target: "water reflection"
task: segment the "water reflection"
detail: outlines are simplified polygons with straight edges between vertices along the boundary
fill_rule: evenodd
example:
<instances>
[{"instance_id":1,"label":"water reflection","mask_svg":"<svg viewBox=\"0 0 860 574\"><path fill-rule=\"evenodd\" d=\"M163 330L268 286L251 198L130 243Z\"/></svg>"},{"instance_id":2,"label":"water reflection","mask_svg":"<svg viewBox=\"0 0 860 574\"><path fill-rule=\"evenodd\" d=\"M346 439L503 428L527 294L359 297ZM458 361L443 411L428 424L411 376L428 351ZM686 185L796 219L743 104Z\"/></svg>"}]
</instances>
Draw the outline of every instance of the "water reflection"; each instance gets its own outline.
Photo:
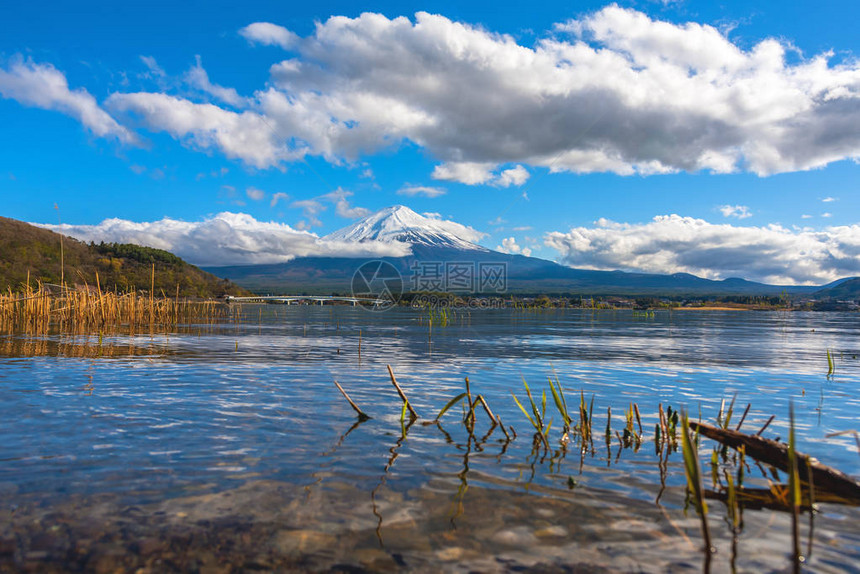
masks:
<instances>
[{"instance_id":1,"label":"water reflection","mask_svg":"<svg viewBox=\"0 0 860 574\"><path fill-rule=\"evenodd\" d=\"M800 448L851 474L860 474L860 459L853 436L860 404L846 383L856 381L856 315L741 313L664 313L648 319L618 312L477 313L431 333L414 313L399 310L376 315L349 308L264 308L246 311L241 323L183 327L168 334L64 337L56 333L30 338L17 334L0 336L0 503L16 511L0 531L0 562L21 570L27 559L92 569L107 555L122 569L142 568L159 555L181 571L195 555L199 564L229 563L237 567L330 569L340 564L372 569L445 566L492 570L580 565L598 568L661 571L699 563L698 523L684 516L684 476L666 405L714 421L725 398L751 404L743 428L758 430L775 414L767 435L787 437L787 405L795 401ZM786 568L790 525L783 514L754 508L758 492L783 481L770 469L747 459L742 524L735 527L731 502L717 506L711 519L721 556L748 570ZM536 391L557 375L569 397L595 397L590 434L585 442L572 431L566 444L560 444L562 425L550 398L546 413L555 420L548 444L538 441L509 394L527 380ZM825 572L860 559L857 534L843 527L860 518L856 511L820 500L823 513L815 520L816 537L829 543L815 546L815 568ZM461 391L466 376L485 402L464 425L462 403L451 408L441 423L423 424ZM736 481L738 461L720 452L712 495L725 498L726 470ZM386 368L390 363L416 411L428 419L406 420ZM361 423L331 381L341 381L351 397L372 419ZM826 349L837 359L836 378L827 380ZM702 457L708 461L714 446L702 445Z\"/></svg>"}]
</instances>

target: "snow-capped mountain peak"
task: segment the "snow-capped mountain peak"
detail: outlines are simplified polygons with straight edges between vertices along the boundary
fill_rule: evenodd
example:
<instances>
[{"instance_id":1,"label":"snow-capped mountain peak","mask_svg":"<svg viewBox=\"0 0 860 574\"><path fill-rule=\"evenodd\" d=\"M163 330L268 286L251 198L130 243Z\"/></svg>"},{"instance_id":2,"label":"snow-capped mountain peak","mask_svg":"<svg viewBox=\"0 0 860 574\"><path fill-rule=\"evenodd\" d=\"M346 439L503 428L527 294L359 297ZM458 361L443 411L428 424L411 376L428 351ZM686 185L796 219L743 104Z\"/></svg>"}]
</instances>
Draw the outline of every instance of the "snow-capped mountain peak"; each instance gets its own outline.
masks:
<instances>
[{"instance_id":1,"label":"snow-capped mountain peak","mask_svg":"<svg viewBox=\"0 0 860 574\"><path fill-rule=\"evenodd\" d=\"M323 238L329 241L352 242L380 241L385 242L399 242L422 246L443 247L467 250L487 251L487 249L474 243L487 235L470 227L451 221L421 215L402 204L385 208Z\"/></svg>"}]
</instances>

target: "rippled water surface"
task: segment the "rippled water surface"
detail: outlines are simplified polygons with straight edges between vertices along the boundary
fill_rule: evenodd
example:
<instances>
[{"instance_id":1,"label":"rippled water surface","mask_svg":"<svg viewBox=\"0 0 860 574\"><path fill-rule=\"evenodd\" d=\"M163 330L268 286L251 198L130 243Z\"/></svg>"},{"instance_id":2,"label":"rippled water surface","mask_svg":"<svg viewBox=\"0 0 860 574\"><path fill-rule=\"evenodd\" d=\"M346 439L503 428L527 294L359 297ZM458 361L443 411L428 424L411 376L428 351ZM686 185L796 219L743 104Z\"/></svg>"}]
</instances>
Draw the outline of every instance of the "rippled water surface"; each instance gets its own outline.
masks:
<instances>
[{"instance_id":1,"label":"rippled water surface","mask_svg":"<svg viewBox=\"0 0 860 574\"><path fill-rule=\"evenodd\" d=\"M0 569L75 570L121 569L178 570L475 570L701 571L701 528L694 510L685 511L685 480L680 452L671 453L663 469L654 442L658 405L687 409L692 417L714 422L723 400L737 395L734 422L749 402L752 406L742 428L752 432L776 415L764 436L787 440L789 402L795 405L799 449L855 477L860 475L860 458L853 434L831 434L859 429L860 326L857 314L684 311L639 318L628 311L484 311L457 315L447 327L429 326L426 315L405 308L376 313L352 307L244 306L235 320L219 325L185 325L168 334L127 336L0 335L0 499L5 517L0 523ZM524 401L523 378L539 394L550 376L563 384L571 412L577 412L581 390L594 404L595 440L582 449L578 438L560 448L561 419L549 398L551 450L535 449L529 424L510 396L512 391ZM790 568L790 515L768 510L746 510L736 553L738 571L769 571ZM855 507L824 504L817 516L809 565L812 571L857 571L860 555L860 513ZM464 390L464 377L517 436L510 441L479 412L474 437L464 428L460 405L445 414L439 426L429 424L446 402ZM714 571L730 571L731 537L723 504L711 501L710 524L716 548ZM631 401L640 408L644 433L640 448L623 448L615 434ZM420 417L413 425L401 425L401 402L389 380L389 364ZM360 423L332 382L336 380L373 419ZM708 487L713 443L703 438L699 448ZM767 469L750 466L749 486L768 487ZM835 359L836 375L827 378L827 349ZM612 439L606 444L607 407L611 408Z\"/></svg>"}]
</instances>

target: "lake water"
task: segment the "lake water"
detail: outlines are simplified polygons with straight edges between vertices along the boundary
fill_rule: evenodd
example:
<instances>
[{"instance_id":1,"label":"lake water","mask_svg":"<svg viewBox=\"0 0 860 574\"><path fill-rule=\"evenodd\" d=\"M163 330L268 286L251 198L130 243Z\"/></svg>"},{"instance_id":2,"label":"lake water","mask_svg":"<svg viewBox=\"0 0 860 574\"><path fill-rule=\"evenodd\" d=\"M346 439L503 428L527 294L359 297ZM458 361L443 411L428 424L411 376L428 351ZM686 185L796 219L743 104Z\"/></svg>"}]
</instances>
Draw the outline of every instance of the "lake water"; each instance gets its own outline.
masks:
<instances>
[{"instance_id":1,"label":"lake water","mask_svg":"<svg viewBox=\"0 0 860 574\"><path fill-rule=\"evenodd\" d=\"M243 306L233 320L217 325L185 325L168 334L96 336L0 334L0 571L183 571L222 572L256 570L425 571L701 571L702 563L700 521L692 507L685 511L686 484L680 450L661 456L653 440L659 404L687 410L692 418L714 423L722 403L737 395L732 428L749 402L752 406L742 429L753 433L775 415L764 436L787 440L789 403L794 403L799 449L855 477L860 476L860 456L853 434L831 435L860 429L860 324L858 314L765 312L659 311L651 318L627 311L476 311L456 314L446 327L428 325L427 315L407 308L376 312L347 306ZM708 518L715 548L712 570L762 572L791 568L791 518L785 512L747 509L734 552L724 504L712 499ZM525 399L524 378L536 394L548 389L547 377L559 378L575 421L581 392L594 403L594 440L582 449L578 438L560 447L562 420L549 397L546 416L553 419L549 451L533 443L533 429L510 395ZM822 503L814 521L810 572L860 571L860 511L855 507ZM459 404L443 416L440 425L427 424L464 386L464 377L517 437L510 441L478 411L474 435L468 434ZM623 448L618 438L629 403L638 404L644 432L641 446ZM402 404L389 379L389 364L420 418L412 425L401 423ZM770 471L749 461L746 486L767 488ZM716 443L702 437L699 449L707 488L712 488L710 459ZM332 382L336 379L371 418L361 424ZM806 553L810 516L802 514L801 534ZM836 374L828 378L827 350L835 358ZM611 407L612 437L606 442L607 407Z\"/></svg>"}]
</instances>

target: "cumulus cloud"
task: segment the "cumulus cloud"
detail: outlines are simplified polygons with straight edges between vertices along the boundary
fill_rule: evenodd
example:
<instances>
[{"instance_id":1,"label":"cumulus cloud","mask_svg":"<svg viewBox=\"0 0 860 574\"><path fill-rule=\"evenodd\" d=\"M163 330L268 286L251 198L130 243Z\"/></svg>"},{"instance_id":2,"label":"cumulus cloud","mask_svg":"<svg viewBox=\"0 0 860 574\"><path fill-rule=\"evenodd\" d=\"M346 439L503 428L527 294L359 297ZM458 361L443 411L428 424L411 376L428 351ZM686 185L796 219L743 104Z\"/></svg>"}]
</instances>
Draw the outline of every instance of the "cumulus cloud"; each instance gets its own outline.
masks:
<instances>
[{"instance_id":1,"label":"cumulus cloud","mask_svg":"<svg viewBox=\"0 0 860 574\"><path fill-rule=\"evenodd\" d=\"M827 53L808 58L785 58L791 45L769 37L745 49L714 27L695 23L675 24L655 20L640 12L613 5L559 27L558 33L525 47L510 37L420 11L413 20L366 13L357 18L333 17L317 26L314 34L295 43L296 57L273 66L269 98L286 95L286 101L270 108L273 116L325 111L325 134L315 133L307 141L313 154L349 158L408 139L423 147L443 162L433 172L437 179L474 184L489 184L498 166L513 163L568 171L654 174L681 171L751 171L762 175L815 168L837 160L860 157L860 66L852 60L831 64Z\"/></svg>"},{"instance_id":2,"label":"cumulus cloud","mask_svg":"<svg viewBox=\"0 0 860 574\"><path fill-rule=\"evenodd\" d=\"M501 171L500 175L495 183L498 187L523 186L530 177L529 173L522 165L518 165L513 168Z\"/></svg>"},{"instance_id":3,"label":"cumulus cloud","mask_svg":"<svg viewBox=\"0 0 860 574\"><path fill-rule=\"evenodd\" d=\"M430 198L435 198L440 196L446 194L446 190L442 188L416 185L406 185L397 191L398 195L408 196L412 197L419 196Z\"/></svg>"},{"instance_id":4,"label":"cumulus cloud","mask_svg":"<svg viewBox=\"0 0 860 574\"><path fill-rule=\"evenodd\" d=\"M452 162L443 164L437 165L431 175L433 179L458 182L470 185L484 184L490 182L493 178L492 172L493 164L489 163L463 162Z\"/></svg>"},{"instance_id":5,"label":"cumulus cloud","mask_svg":"<svg viewBox=\"0 0 860 574\"><path fill-rule=\"evenodd\" d=\"M0 93L4 98L16 100L22 105L57 111L74 118L80 122L94 134L100 137L113 137L124 143L135 144L138 140L134 134L121 125L102 108L88 91L82 88L71 90L64 74L49 64L38 64L22 58L14 58L6 68L0 68Z\"/></svg>"},{"instance_id":6,"label":"cumulus cloud","mask_svg":"<svg viewBox=\"0 0 860 574\"><path fill-rule=\"evenodd\" d=\"M272 45L279 46L284 49L289 49L295 45L299 39L297 35L285 28L268 22L255 22L239 30L239 34L245 38L250 42L266 45Z\"/></svg>"},{"instance_id":7,"label":"cumulus cloud","mask_svg":"<svg viewBox=\"0 0 860 574\"><path fill-rule=\"evenodd\" d=\"M491 163L481 162L451 162L437 165L431 175L433 179L458 182L468 185L475 185L484 184L499 187L522 186L530 176L529 172L522 166L518 165L513 168L502 170L499 174L494 173L495 165Z\"/></svg>"},{"instance_id":8,"label":"cumulus cloud","mask_svg":"<svg viewBox=\"0 0 860 574\"><path fill-rule=\"evenodd\" d=\"M399 243L366 242L358 244L323 240L313 233L297 230L283 223L258 221L248 214L224 212L199 222L188 222L167 218L152 222L136 222L120 219L107 219L96 225L39 225L84 241L132 243L170 251L195 265L212 266L280 263L307 256L332 257L365 257L402 256L410 253L409 245Z\"/></svg>"},{"instance_id":9,"label":"cumulus cloud","mask_svg":"<svg viewBox=\"0 0 860 574\"><path fill-rule=\"evenodd\" d=\"M235 107L242 107L245 102L243 98L239 96L236 90L232 88L228 88L214 84L210 80L208 74L202 66L200 55L196 56L196 65L189 70L185 75L186 82L193 87L225 103Z\"/></svg>"},{"instance_id":10,"label":"cumulus cloud","mask_svg":"<svg viewBox=\"0 0 860 574\"><path fill-rule=\"evenodd\" d=\"M723 205L718 208L724 217L734 217L740 219L752 217L752 213L747 206L737 205Z\"/></svg>"},{"instance_id":11,"label":"cumulus cloud","mask_svg":"<svg viewBox=\"0 0 860 574\"><path fill-rule=\"evenodd\" d=\"M820 200L823 202L828 203L838 201L838 198L836 198L828 196Z\"/></svg>"},{"instance_id":12,"label":"cumulus cloud","mask_svg":"<svg viewBox=\"0 0 860 574\"><path fill-rule=\"evenodd\" d=\"M834 63L830 52L804 58L786 41L768 37L748 46L733 42L724 31L700 23L673 24L615 4L563 24L528 47L511 37L421 11L412 19L367 13L355 18L335 16L317 24L312 34L303 38L278 25L256 21L238 32L249 41L290 49L292 57L271 66L269 82L250 97L242 113L162 93L116 93L108 101L108 109L137 117L144 128L168 133L188 145L208 152L214 150L258 168L280 167L310 154L334 163L358 161L362 156L409 141L440 162L431 174L435 179L477 185L522 185L528 177L528 166L560 171L650 175L680 171L751 172L762 175L817 168L843 159L860 159L860 62L850 57ZM0 79L4 95L76 116L98 135L132 137L83 91L70 92L63 79L52 83L45 78L59 75L54 68L20 64ZM195 77L199 87L223 101L235 100L232 89L205 83L199 71ZM54 96L42 96L42 86L54 87ZM40 90L29 85L38 75Z\"/></svg>"},{"instance_id":13,"label":"cumulus cloud","mask_svg":"<svg viewBox=\"0 0 860 574\"><path fill-rule=\"evenodd\" d=\"M776 225L749 227L710 223L700 219L663 214L644 224L619 223L602 219L593 227L576 227L567 232L550 232L545 237L545 244L560 251L560 262L571 267L606 270L620 270L667 274L685 272L711 279L738 277L774 284L823 284L842 277L860 275L860 225L828 227L817 231L809 228L791 229Z\"/></svg>"},{"instance_id":14,"label":"cumulus cloud","mask_svg":"<svg viewBox=\"0 0 860 574\"><path fill-rule=\"evenodd\" d=\"M515 237L509 237L504 239L503 237L502 244L496 247L496 250L505 253L514 254L518 254L520 253L526 256L531 256L532 252L531 248L518 246Z\"/></svg>"},{"instance_id":15,"label":"cumulus cloud","mask_svg":"<svg viewBox=\"0 0 860 574\"><path fill-rule=\"evenodd\" d=\"M272 167L280 161L302 157L304 152L290 151L285 144L281 144L278 137L262 115L252 111L236 112L224 109L212 104L198 104L185 99L159 93L114 93L107 99L106 106L115 111L137 117L144 126L153 131L164 131L191 147L207 151L214 149L220 150L227 158L239 159L252 166L259 168Z\"/></svg>"}]
</instances>

